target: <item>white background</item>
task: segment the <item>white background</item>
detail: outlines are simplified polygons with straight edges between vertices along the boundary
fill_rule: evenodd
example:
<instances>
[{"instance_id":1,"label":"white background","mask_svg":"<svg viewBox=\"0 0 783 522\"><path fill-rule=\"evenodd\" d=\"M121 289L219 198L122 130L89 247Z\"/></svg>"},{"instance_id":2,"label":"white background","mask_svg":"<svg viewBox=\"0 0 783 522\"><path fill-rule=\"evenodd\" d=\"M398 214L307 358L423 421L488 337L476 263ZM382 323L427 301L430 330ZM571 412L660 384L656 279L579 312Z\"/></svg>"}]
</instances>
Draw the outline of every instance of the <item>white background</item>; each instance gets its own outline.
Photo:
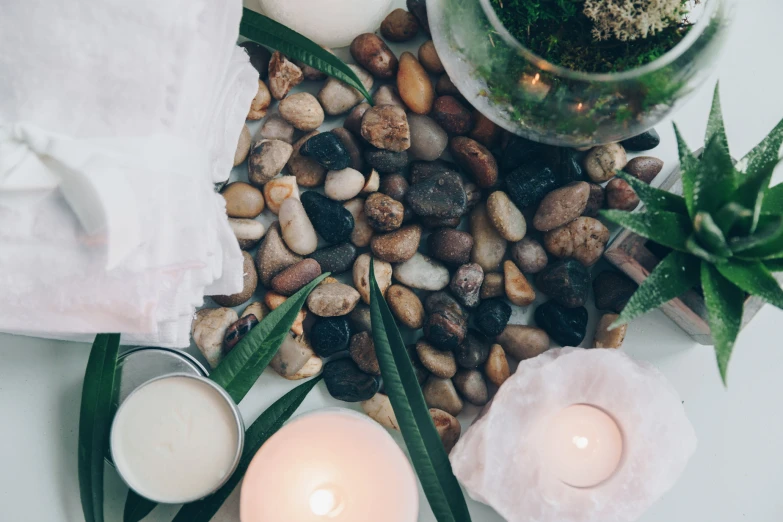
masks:
<instances>
[{"instance_id":1,"label":"white background","mask_svg":"<svg viewBox=\"0 0 783 522\"><path fill-rule=\"evenodd\" d=\"M783 472L783 365L783 312L766 306L739 338L731 366L728 391L720 383L711 348L696 345L660 312L654 312L630 325L624 349L636 358L651 361L661 369L680 392L685 407L699 437L699 447L678 484L643 517L641 522L780 522L783 518L783 494L779 491ZM90 347L86 345L0 335L0 522L43 522L82 521L76 468L78 417L82 378ZM738 0L735 25L718 69L732 154L743 156L783 115L783 3L779 0ZM674 117L693 149L701 145L713 84L707 85ZM252 419L293 385L268 370L241 405L246 418ZM126 490L111 469L107 469L106 512L108 522L120 521ZM665 142L654 153L667 161L667 170L676 163L670 123L657 125ZM333 403L321 384L307 399L300 412ZM475 522L501 522L500 518L487 507L471 502L470 507ZM214 520L239 521L233 496ZM155 522L169 521L177 509L160 507L148 520ZM422 496L421 522L435 521ZM465 428L476 409L470 409L460 417Z\"/></svg>"}]
</instances>

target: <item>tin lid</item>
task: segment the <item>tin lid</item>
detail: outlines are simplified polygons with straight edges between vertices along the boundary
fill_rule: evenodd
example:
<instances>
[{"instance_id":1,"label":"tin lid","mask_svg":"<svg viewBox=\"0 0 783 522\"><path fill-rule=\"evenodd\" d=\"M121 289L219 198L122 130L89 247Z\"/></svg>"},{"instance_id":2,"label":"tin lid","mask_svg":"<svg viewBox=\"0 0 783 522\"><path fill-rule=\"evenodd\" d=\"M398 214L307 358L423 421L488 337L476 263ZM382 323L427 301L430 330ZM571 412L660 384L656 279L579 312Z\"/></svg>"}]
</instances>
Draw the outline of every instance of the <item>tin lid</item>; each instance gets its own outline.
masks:
<instances>
[{"instance_id":1,"label":"tin lid","mask_svg":"<svg viewBox=\"0 0 783 522\"><path fill-rule=\"evenodd\" d=\"M118 356L118 368L117 383L115 387L117 406L123 402L131 392L143 384L153 379L170 374L185 374L202 377L206 377L210 374L199 361L189 354L181 350L156 347L137 347L128 350Z\"/></svg>"}]
</instances>

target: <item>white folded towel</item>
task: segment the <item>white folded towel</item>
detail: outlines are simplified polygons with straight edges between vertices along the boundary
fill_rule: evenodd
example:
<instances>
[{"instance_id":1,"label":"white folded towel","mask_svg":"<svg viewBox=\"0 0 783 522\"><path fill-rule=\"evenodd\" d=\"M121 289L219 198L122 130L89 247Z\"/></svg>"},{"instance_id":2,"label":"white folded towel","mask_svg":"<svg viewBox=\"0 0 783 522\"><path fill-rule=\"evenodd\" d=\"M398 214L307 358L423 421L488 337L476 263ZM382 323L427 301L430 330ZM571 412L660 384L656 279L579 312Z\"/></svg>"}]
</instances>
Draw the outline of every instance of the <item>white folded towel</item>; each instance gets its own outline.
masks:
<instances>
[{"instance_id":1,"label":"white folded towel","mask_svg":"<svg viewBox=\"0 0 783 522\"><path fill-rule=\"evenodd\" d=\"M138 0L132 3L120 0L4 0L0 13L0 81L0 289L0 331L47 337L88 340L97 332L122 332L123 342L186 348L193 312L206 295L237 293L242 288L242 256L226 218L224 201L214 190L214 183L228 178L242 125L257 87L257 75L243 50L235 45L242 10L240 0Z\"/></svg>"}]
</instances>

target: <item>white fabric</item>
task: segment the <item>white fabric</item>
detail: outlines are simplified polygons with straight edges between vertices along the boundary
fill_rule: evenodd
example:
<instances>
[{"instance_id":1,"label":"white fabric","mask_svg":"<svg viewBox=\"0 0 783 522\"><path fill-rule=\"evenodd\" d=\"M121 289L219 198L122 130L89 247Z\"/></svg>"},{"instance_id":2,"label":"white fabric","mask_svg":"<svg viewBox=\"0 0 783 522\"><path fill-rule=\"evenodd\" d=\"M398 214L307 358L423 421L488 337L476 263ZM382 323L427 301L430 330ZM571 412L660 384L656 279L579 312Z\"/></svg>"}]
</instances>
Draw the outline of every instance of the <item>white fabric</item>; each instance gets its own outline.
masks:
<instances>
[{"instance_id":1,"label":"white fabric","mask_svg":"<svg viewBox=\"0 0 783 522\"><path fill-rule=\"evenodd\" d=\"M204 295L237 293L242 287L242 255L226 219L224 199L214 192L214 183L227 180L246 113L257 88L257 75L243 50L235 45L242 10L240 0L100 0L4 0L0 6L0 97L0 289L0 331L55 338L89 340L98 332L123 332L123 342L186 348L194 309L202 304Z\"/></svg>"}]
</instances>

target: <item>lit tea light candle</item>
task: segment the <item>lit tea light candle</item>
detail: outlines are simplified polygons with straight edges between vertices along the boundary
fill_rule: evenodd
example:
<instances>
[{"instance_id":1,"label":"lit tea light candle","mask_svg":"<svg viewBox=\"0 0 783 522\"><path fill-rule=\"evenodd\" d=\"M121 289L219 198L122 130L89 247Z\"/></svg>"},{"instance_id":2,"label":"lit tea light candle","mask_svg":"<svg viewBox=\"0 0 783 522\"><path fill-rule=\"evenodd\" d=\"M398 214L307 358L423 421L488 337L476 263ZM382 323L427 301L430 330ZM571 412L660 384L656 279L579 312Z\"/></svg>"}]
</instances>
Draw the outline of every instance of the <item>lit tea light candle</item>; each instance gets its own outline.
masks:
<instances>
[{"instance_id":1,"label":"lit tea light candle","mask_svg":"<svg viewBox=\"0 0 783 522\"><path fill-rule=\"evenodd\" d=\"M612 476L620 464L623 453L623 438L618 424L604 411L593 406L582 404L576 404L568 407L555 414L545 431L544 443L545 447L544 453L552 473L564 483L574 487L585 488L596 486Z\"/></svg>"},{"instance_id":2,"label":"lit tea light candle","mask_svg":"<svg viewBox=\"0 0 783 522\"><path fill-rule=\"evenodd\" d=\"M237 407L223 389L208 379L187 374L174 374L151 380L132 391L118 409L112 425L110 439L112 458L118 472L131 489L142 496L159 503L182 503L194 501L213 493L226 482L238 464L244 440L244 427Z\"/></svg>"},{"instance_id":3,"label":"lit tea light candle","mask_svg":"<svg viewBox=\"0 0 783 522\"><path fill-rule=\"evenodd\" d=\"M414 473L405 455L388 433L375 422L353 411L340 409L325 409L299 417L282 428L262 446L253 459L244 477L240 503L240 518L242 522L368 522L415 522L418 517L418 490Z\"/></svg>"},{"instance_id":4,"label":"lit tea light candle","mask_svg":"<svg viewBox=\"0 0 783 522\"><path fill-rule=\"evenodd\" d=\"M536 101L542 101L549 93L551 86L545 82L544 82L540 73L530 74L524 73L519 82L520 86L525 92L528 98L534 99Z\"/></svg>"}]
</instances>

